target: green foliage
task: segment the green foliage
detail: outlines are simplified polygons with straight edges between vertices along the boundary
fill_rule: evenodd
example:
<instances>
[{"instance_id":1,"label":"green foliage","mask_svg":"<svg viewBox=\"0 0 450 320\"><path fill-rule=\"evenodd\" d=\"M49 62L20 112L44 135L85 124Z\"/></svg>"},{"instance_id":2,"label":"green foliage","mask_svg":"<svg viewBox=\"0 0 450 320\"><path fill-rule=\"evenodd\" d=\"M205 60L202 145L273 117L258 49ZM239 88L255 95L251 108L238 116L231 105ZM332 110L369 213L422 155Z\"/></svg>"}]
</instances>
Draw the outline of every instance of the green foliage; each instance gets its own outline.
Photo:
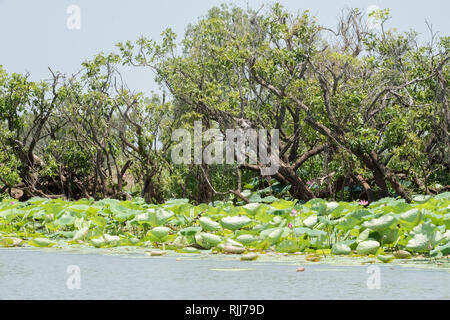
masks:
<instances>
[{"instance_id":1,"label":"green foliage","mask_svg":"<svg viewBox=\"0 0 450 320\"><path fill-rule=\"evenodd\" d=\"M365 208L354 202L328 202L316 199L300 205L294 201L277 200L270 203L253 203L242 206L235 206L229 202L217 202L215 206L202 204L197 206L191 204L185 199L175 199L159 205L147 205L139 198L129 201L122 201L107 199L99 201L84 199L75 202L34 198L24 202L13 202L7 199L0 203L0 245L9 247L21 244L42 247L77 244L98 247L130 246L163 247L188 253L191 246L205 250L223 250L224 246L237 247L255 251L272 250L283 253L309 252L314 251L318 253L329 252L336 255L356 254L361 255L375 254L404 250L436 256L447 255L450 236L448 221L450 198L448 192L436 196L406 205L397 199L386 198ZM414 218L416 212L432 212L441 224L434 225L429 218L420 219ZM390 262L394 256L382 254L377 257L384 262ZM313 216L317 217L313 224L306 221Z\"/></svg>"}]
</instances>

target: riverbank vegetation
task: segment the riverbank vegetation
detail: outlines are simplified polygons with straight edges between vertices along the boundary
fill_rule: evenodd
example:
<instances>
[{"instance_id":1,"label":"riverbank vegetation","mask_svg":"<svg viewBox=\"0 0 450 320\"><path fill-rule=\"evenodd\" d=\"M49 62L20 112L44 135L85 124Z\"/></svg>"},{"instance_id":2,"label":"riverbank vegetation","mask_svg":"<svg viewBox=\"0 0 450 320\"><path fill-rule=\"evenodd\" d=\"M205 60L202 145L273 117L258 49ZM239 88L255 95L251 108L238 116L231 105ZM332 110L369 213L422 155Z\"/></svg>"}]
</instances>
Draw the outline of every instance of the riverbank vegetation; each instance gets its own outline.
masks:
<instances>
[{"instance_id":1,"label":"riverbank vegetation","mask_svg":"<svg viewBox=\"0 0 450 320\"><path fill-rule=\"evenodd\" d=\"M450 114L448 102L449 56L449 36L437 34L431 27L428 41L419 42L416 32L400 33L389 27L389 10L377 11L370 16L380 28L370 29L364 14L357 9L345 11L334 30L322 26L308 12L293 14L276 5L258 10L224 6L214 8L187 28L180 42L170 29L163 31L161 40L142 38L121 43L110 54L101 53L84 63L76 73L66 74L49 69L50 80L31 81L28 74L9 74L0 67L0 194L5 198L11 197L24 201L37 197L72 200L113 198L132 201L132 197L142 197L146 203L159 203L176 198L186 198L197 204L221 200L252 202L247 194L258 191L269 197L321 204L320 198L337 201L367 200L370 204L387 197L400 197L409 202L413 194L435 195L450 190ZM227 128L280 129L279 171L271 176L261 176L262 164L245 162L234 165L174 165L169 158L175 142L171 139L173 130L179 128L192 129L195 120L201 120L205 129L216 128L224 132ZM127 87L119 71L122 66L146 68L153 71L162 91L149 96Z\"/></svg>"},{"instance_id":2,"label":"riverbank vegetation","mask_svg":"<svg viewBox=\"0 0 450 320\"><path fill-rule=\"evenodd\" d=\"M411 204L402 199L385 198L370 204L366 202L330 202L320 199L314 199L302 204L297 201L280 200L270 196L262 197L256 192L248 196L253 200L249 204L218 201L210 204L193 205L186 199L172 200L160 205L146 204L143 198L126 201L107 199L97 201L85 199L73 202L56 199L33 198L25 202L3 201L0 205L0 246L9 247L28 245L38 247L65 246L70 245L103 248L122 246L134 246L152 249L152 255L165 253L154 249L173 250L182 253L192 253L209 250L214 253L244 254L241 259L255 259L260 254L275 252L287 254L294 253L305 253L310 261L318 261L322 255L343 255L360 256L371 255L386 263L396 259L406 259L419 255L427 257L444 257L450 255L450 192L434 196L414 196Z\"/></svg>"}]
</instances>

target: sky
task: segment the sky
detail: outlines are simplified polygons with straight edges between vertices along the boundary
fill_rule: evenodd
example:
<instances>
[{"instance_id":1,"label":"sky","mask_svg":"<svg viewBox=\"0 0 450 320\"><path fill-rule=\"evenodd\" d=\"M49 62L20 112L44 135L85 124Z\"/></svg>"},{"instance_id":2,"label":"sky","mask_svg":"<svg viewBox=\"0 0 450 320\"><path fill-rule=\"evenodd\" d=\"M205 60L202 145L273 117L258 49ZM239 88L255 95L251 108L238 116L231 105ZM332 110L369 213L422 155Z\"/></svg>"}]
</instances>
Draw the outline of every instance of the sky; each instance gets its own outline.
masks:
<instances>
[{"instance_id":1,"label":"sky","mask_svg":"<svg viewBox=\"0 0 450 320\"><path fill-rule=\"evenodd\" d=\"M108 53L116 50L115 43L136 40L142 35L154 39L159 39L162 31L169 26L178 35L177 40L182 39L186 26L190 23L194 23L212 7L224 3L231 3L244 7L260 8L263 4L266 9L275 1L245 0L169 0L162 1L142 0L0 0L0 63L8 73L22 73L29 72L32 80L47 79L51 77L48 68L69 74L76 72L84 60L90 59L100 52ZM375 6L382 9L390 8L392 19L388 25L403 31L413 29L419 32L424 42L430 36L425 21L432 23L433 29L441 35L449 35L450 23L448 16L450 9L450 1L444 0L279 0L280 3L292 12L302 11L308 9L316 16L321 24L330 27L335 27L342 9L358 7L365 11ZM130 68L123 72L125 80L130 88L148 93L158 90L150 70L142 68ZM79 26L72 18L76 13L75 9L79 11Z\"/></svg>"}]
</instances>

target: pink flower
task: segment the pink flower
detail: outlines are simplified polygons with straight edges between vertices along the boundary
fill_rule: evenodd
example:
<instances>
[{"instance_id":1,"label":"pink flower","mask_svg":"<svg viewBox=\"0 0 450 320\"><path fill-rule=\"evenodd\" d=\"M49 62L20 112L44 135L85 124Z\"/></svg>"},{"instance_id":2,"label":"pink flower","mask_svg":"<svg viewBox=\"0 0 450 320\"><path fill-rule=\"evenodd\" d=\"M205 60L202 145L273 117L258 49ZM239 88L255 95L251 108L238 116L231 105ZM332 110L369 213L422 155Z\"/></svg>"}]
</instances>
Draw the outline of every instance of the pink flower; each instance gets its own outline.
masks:
<instances>
[{"instance_id":1,"label":"pink flower","mask_svg":"<svg viewBox=\"0 0 450 320\"><path fill-rule=\"evenodd\" d=\"M294 226L290 223L289 222L288 226L291 230L293 227Z\"/></svg>"},{"instance_id":2,"label":"pink flower","mask_svg":"<svg viewBox=\"0 0 450 320\"><path fill-rule=\"evenodd\" d=\"M307 181L306 184L308 185L310 185L314 182L310 181Z\"/></svg>"},{"instance_id":3,"label":"pink flower","mask_svg":"<svg viewBox=\"0 0 450 320\"><path fill-rule=\"evenodd\" d=\"M11 205L14 205L16 203L13 201L12 200Z\"/></svg>"},{"instance_id":4,"label":"pink flower","mask_svg":"<svg viewBox=\"0 0 450 320\"><path fill-rule=\"evenodd\" d=\"M297 212L295 209L292 209L291 214L291 216L297 216L298 213Z\"/></svg>"},{"instance_id":5,"label":"pink flower","mask_svg":"<svg viewBox=\"0 0 450 320\"><path fill-rule=\"evenodd\" d=\"M359 205L363 205L364 206L368 205L368 201L364 200L360 200L359 203Z\"/></svg>"}]
</instances>

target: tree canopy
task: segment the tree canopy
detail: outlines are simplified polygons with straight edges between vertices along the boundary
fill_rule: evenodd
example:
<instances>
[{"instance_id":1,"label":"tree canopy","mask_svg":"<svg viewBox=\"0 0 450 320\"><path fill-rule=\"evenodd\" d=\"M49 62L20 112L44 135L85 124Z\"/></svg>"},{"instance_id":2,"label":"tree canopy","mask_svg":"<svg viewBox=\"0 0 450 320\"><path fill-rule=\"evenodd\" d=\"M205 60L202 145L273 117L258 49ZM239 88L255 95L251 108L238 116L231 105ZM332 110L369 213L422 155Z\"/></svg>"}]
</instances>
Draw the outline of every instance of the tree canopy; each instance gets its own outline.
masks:
<instances>
[{"instance_id":1,"label":"tree canopy","mask_svg":"<svg viewBox=\"0 0 450 320\"><path fill-rule=\"evenodd\" d=\"M142 196L148 202L160 202L170 198L181 197L204 203L227 196L247 203L251 191L306 201L316 197L346 200L356 198L372 201L389 196L399 196L409 200L412 193L433 194L450 189L450 113L448 103L449 57L450 37L437 35L431 28L428 42L422 44L414 31L403 33L385 27L389 19L389 10L375 11L370 18L379 21L380 29L371 29L363 13L356 8L345 11L333 31L323 26L307 11L294 15L277 3L267 10L256 10L224 5L212 9L187 28L183 39L179 43L171 28L163 32L161 41L145 38L118 44L116 52L102 53L85 62L75 74L68 75L50 70L51 81L30 81L28 75L8 74L0 67L0 193L26 199L34 196L63 197L67 199ZM224 134L228 128L278 129L280 133L279 170L269 177L261 175L262 164L245 162L233 165L175 164L171 162L172 133L175 128L192 129L196 120L201 120L205 127L218 129ZM118 71L121 65L150 68L163 90L150 96L129 89Z\"/></svg>"}]
</instances>

